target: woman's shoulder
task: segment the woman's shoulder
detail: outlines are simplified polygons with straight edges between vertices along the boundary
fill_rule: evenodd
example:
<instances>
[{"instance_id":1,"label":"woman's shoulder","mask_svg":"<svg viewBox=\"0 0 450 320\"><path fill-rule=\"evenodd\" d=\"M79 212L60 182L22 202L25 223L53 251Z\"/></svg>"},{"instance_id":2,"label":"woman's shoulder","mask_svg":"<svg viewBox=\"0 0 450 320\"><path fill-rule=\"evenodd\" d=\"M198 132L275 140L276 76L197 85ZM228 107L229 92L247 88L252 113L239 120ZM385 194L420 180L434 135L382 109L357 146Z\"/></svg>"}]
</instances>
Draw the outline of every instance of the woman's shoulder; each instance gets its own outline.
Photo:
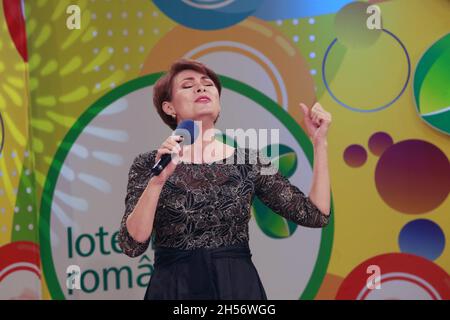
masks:
<instances>
[{"instance_id":1,"label":"woman's shoulder","mask_svg":"<svg viewBox=\"0 0 450 320\"><path fill-rule=\"evenodd\" d=\"M132 166L137 168L141 167L148 168L148 166L153 166L153 165L155 161L157 150L150 150L137 154L134 159Z\"/></svg>"}]
</instances>

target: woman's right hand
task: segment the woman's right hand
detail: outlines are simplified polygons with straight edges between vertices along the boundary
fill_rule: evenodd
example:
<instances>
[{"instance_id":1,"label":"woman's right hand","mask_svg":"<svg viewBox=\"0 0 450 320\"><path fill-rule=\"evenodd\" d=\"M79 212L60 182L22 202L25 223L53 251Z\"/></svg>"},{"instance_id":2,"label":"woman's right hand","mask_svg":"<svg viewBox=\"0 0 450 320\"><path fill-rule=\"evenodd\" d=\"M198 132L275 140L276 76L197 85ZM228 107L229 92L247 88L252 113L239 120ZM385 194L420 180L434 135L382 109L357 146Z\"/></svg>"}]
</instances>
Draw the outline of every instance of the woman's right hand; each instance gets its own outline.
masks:
<instances>
[{"instance_id":1,"label":"woman's right hand","mask_svg":"<svg viewBox=\"0 0 450 320\"><path fill-rule=\"evenodd\" d=\"M169 163L161 172L158 176L155 176L150 179L150 182L154 183L161 186L165 183L167 179L171 176L180 160L183 154L182 148L178 142L184 141L182 136L169 136L161 145L156 154L155 163L158 162L162 155L167 154L173 154L172 159Z\"/></svg>"}]
</instances>

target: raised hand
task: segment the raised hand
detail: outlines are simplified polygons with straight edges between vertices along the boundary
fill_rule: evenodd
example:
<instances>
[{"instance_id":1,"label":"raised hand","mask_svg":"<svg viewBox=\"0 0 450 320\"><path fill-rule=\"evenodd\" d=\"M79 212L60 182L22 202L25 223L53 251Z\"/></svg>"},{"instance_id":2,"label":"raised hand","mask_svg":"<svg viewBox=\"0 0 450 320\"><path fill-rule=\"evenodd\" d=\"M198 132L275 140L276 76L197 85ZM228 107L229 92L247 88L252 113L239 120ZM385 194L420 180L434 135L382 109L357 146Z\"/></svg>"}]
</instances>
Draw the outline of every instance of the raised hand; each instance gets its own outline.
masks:
<instances>
[{"instance_id":1,"label":"raised hand","mask_svg":"<svg viewBox=\"0 0 450 320\"><path fill-rule=\"evenodd\" d=\"M300 103L300 107L304 116L305 125L306 127L307 133L311 140L314 145L325 142L326 144L328 130L330 126L332 119L331 114L323 109L323 108L317 101L310 110L304 103Z\"/></svg>"}]
</instances>

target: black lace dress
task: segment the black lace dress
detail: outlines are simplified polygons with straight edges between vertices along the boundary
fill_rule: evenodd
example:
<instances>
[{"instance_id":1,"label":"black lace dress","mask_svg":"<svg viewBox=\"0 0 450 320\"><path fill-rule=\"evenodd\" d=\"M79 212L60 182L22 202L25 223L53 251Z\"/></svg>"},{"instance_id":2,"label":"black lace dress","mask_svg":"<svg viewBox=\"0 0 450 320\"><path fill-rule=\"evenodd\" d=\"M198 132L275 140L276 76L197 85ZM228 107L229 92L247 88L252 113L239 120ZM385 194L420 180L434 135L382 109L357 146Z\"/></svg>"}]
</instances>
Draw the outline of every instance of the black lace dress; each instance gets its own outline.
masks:
<instances>
[{"instance_id":1,"label":"black lace dress","mask_svg":"<svg viewBox=\"0 0 450 320\"><path fill-rule=\"evenodd\" d=\"M125 221L136 205L150 178L150 170L155 161L156 150L138 155L130 168L125 205L125 213L121 222L119 236L119 243L124 253L131 257L139 256L147 249L152 238L155 251L154 271L144 299L267 299L265 291L251 258L248 225L251 215L252 200L255 195L275 212L299 225L316 228L324 227L328 224L330 217L322 213L310 200L307 196L278 172L268 159L251 149L237 148L231 157L217 162L198 164L181 162L163 186L158 202L154 221L153 236L143 243L135 241L127 231Z\"/></svg>"}]
</instances>

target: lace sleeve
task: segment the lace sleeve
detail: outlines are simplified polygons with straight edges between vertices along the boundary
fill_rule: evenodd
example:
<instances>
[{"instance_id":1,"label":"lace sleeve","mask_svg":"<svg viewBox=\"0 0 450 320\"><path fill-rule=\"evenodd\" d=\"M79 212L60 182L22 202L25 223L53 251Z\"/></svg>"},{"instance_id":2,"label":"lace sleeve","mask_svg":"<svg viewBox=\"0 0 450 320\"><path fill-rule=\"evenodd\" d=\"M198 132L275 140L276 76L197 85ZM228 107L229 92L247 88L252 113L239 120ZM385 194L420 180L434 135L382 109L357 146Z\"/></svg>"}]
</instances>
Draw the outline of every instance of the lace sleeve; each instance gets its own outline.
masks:
<instances>
[{"instance_id":1,"label":"lace sleeve","mask_svg":"<svg viewBox=\"0 0 450 320\"><path fill-rule=\"evenodd\" d=\"M325 226L329 223L330 215L326 215L320 211L302 191L296 186L291 184L288 179L284 177L270 161L269 159L258 153L256 166L257 172L255 186L255 193L259 199L276 213L293 222L299 225L314 228L320 228Z\"/></svg>"},{"instance_id":2,"label":"lace sleeve","mask_svg":"<svg viewBox=\"0 0 450 320\"><path fill-rule=\"evenodd\" d=\"M130 168L128 176L127 192L125 199L125 212L121 221L118 237L119 241L119 245L125 254L131 257L136 257L142 254L148 248L151 237L144 242L136 241L128 232L126 224L127 219L133 210L146 187L150 178L150 169L154 160L154 153L145 153L137 156L134 160Z\"/></svg>"}]
</instances>

